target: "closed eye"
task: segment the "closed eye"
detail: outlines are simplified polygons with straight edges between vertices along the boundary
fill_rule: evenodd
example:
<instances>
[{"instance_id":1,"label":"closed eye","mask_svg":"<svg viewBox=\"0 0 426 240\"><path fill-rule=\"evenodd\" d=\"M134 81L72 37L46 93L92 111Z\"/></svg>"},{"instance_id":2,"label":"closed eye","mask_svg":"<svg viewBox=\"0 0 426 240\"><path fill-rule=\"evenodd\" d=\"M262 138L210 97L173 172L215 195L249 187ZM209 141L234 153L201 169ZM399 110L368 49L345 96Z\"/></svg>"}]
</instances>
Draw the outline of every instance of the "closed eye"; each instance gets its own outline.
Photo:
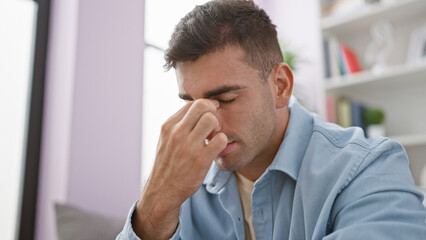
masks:
<instances>
[{"instance_id":1,"label":"closed eye","mask_svg":"<svg viewBox=\"0 0 426 240\"><path fill-rule=\"evenodd\" d=\"M235 101L235 97L234 99L228 100L219 100L218 98L219 103L224 104L229 104Z\"/></svg>"}]
</instances>

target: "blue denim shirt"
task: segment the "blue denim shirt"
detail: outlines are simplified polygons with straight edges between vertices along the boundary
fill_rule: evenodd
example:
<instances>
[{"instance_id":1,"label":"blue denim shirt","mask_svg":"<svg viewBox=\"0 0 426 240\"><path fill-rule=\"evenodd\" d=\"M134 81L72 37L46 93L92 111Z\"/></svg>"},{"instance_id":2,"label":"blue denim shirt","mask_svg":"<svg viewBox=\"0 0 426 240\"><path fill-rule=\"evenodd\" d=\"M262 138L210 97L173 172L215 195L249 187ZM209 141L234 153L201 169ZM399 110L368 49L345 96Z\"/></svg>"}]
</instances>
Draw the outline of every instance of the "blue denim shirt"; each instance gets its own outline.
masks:
<instances>
[{"instance_id":1,"label":"blue denim shirt","mask_svg":"<svg viewBox=\"0 0 426 240\"><path fill-rule=\"evenodd\" d=\"M423 195L416 190L408 165L408 159L402 146L394 141L386 138L365 139L361 129L357 128L344 129L334 124L324 122L319 116L309 113L293 98L288 106L291 113L289 123L282 143L272 163L256 182L252 196L252 208L253 222L257 239L288 239L292 240L317 239L426 239L426 210L422 203ZM206 176L201 188L182 205L179 220L179 226L171 239L245 239L244 219L235 177L233 173L219 170L214 163ZM139 239L132 230L131 220L135 204L131 210L123 230L116 239Z\"/></svg>"}]
</instances>

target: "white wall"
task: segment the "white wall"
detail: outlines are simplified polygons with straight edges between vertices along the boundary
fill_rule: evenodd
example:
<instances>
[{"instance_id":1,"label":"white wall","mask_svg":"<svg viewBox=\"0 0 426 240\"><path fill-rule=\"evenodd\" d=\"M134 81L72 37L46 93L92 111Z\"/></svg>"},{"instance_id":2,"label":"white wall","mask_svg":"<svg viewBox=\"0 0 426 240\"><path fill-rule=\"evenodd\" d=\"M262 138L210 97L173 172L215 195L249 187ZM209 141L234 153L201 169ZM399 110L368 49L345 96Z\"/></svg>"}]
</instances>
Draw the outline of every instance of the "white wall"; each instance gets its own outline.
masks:
<instances>
[{"instance_id":1,"label":"white wall","mask_svg":"<svg viewBox=\"0 0 426 240\"><path fill-rule=\"evenodd\" d=\"M23 174L25 158L27 131L27 125L29 113L29 98L31 89L35 26L37 5L32 1L26 1L19 0L15 1L0 1L0 124L0 226L0 239L7 240L11 240L16 238L17 223L19 222L20 210L20 203L22 194Z\"/></svg>"},{"instance_id":2,"label":"white wall","mask_svg":"<svg viewBox=\"0 0 426 240\"><path fill-rule=\"evenodd\" d=\"M284 40L289 43L290 49L297 53L301 60L295 73L296 94L301 102L310 110L323 114L325 111L323 102L324 96L321 78L322 74L321 57L321 41L319 15L319 1L315 0L277 0L273 1L269 0L259 0L258 3L268 14L271 18L273 23L277 26L278 34L279 38Z\"/></svg>"}]
</instances>

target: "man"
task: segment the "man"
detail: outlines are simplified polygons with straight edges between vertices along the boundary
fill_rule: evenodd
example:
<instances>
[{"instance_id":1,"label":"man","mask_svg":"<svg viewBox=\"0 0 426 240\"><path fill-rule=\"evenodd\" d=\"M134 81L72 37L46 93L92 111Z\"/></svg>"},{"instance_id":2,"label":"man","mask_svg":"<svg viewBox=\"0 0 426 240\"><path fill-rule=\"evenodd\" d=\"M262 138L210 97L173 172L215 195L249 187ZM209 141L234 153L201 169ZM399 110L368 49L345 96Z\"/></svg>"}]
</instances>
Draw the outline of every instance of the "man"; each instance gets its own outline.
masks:
<instances>
[{"instance_id":1,"label":"man","mask_svg":"<svg viewBox=\"0 0 426 240\"><path fill-rule=\"evenodd\" d=\"M139 200L132 208L125 226L118 239L371 239L426 239L426 210L422 204L423 196L415 189L404 149L394 141L385 138L365 139L362 130L355 128L344 129L321 120L318 116L309 113L292 98L293 76L287 64L283 63L275 27L265 12L249 1L213 1L196 8L182 19L174 31L166 55L166 68L175 68L180 97L188 103L163 124L154 167Z\"/></svg>"}]
</instances>

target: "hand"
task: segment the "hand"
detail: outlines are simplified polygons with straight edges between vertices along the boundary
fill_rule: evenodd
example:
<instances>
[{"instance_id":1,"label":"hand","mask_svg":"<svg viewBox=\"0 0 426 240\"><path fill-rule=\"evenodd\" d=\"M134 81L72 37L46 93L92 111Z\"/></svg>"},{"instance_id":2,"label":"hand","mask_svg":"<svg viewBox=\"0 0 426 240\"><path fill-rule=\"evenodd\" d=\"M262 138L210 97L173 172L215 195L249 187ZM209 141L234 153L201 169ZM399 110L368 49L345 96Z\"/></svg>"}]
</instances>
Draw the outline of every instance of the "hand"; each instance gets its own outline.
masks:
<instances>
[{"instance_id":1,"label":"hand","mask_svg":"<svg viewBox=\"0 0 426 240\"><path fill-rule=\"evenodd\" d=\"M199 189L213 161L226 146L228 140L225 134L220 132L220 125L215 115L219 102L212 100L200 99L187 104L163 124L160 138L157 149L157 153L153 169L150 177L141 196L136 208L136 217L134 213L134 228L136 233L145 239L149 236L154 236L159 239L164 238L169 238L173 233L178 223L179 210L182 203ZM205 144L205 139L209 139L209 143Z\"/></svg>"}]
</instances>

